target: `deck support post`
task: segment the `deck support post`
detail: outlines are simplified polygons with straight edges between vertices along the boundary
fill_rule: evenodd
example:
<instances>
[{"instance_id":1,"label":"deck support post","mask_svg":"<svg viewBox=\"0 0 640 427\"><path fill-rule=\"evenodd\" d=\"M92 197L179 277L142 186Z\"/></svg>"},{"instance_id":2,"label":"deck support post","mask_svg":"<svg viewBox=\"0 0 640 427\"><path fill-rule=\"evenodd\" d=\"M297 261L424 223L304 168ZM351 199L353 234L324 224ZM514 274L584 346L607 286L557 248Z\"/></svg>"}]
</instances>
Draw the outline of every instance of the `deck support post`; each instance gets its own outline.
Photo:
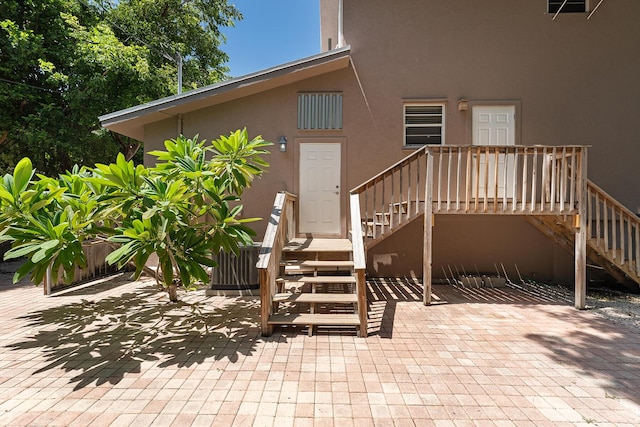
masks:
<instances>
[{"instance_id":1,"label":"deck support post","mask_svg":"<svg viewBox=\"0 0 640 427\"><path fill-rule=\"evenodd\" d=\"M261 336L270 336L273 332L273 326L268 323L272 308L271 287L271 281L269 269L259 269L260 292L261 302Z\"/></svg>"},{"instance_id":2,"label":"deck support post","mask_svg":"<svg viewBox=\"0 0 640 427\"><path fill-rule=\"evenodd\" d=\"M587 189L587 148L584 146L580 152L580 157L579 170L577 176L577 193L578 213L575 219L575 248L574 252L575 260L575 309L585 309L586 305L586 268L587 262L586 258L587 246L587 202L588 198Z\"/></svg>"},{"instance_id":3,"label":"deck support post","mask_svg":"<svg viewBox=\"0 0 640 427\"><path fill-rule=\"evenodd\" d=\"M366 294L366 287L367 287L365 269L355 269L356 285L358 301L358 313L360 324L358 332L358 336L362 338L366 338L368 334L368 323L367 325L368 314Z\"/></svg>"},{"instance_id":4,"label":"deck support post","mask_svg":"<svg viewBox=\"0 0 640 427\"><path fill-rule=\"evenodd\" d=\"M424 305L430 305L431 301L432 271L432 251L433 203L433 156L430 150L426 150L426 163L425 196L423 238L423 301Z\"/></svg>"}]
</instances>

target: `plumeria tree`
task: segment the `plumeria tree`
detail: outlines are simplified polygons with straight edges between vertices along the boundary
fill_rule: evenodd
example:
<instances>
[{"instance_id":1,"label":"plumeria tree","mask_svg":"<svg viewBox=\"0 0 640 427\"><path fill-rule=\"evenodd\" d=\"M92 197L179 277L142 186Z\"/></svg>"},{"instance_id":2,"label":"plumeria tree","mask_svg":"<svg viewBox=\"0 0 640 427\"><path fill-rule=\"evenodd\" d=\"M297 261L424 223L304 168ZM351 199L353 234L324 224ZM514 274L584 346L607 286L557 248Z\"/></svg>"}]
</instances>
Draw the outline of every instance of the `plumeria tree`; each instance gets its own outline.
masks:
<instances>
[{"instance_id":1,"label":"plumeria tree","mask_svg":"<svg viewBox=\"0 0 640 427\"><path fill-rule=\"evenodd\" d=\"M158 259L157 281L169 292L170 301L176 301L178 287L188 288L199 282L209 281L206 267L214 267L213 254L220 251L237 252L240 245L251 243L254 232L247 224L258 219L241 217L242 207L240 200L243 190L269 166L262 158L269 143L259 137L249 140L246 129L231 133L207 144L205 140L181 137L165 142L165 150L150 152L158 159L155 167L145 167L126 160L122 154L110 165L99 164L94 168L77 168L55 179L40 175L36 178L29 158L21 160L12 174L6 174L0 188L0 241L12 241L12 249L5 254L5 259L27 257L27 261L15 274L14 283L30 274L33 283L40 284L48 271L56 278L61 268L67 281L72 281L75 267L87 265L81 242L89 239L103 239L112 243L116 248L107 258L107 262L122 267L127 264L134 264L136 279L142 274L150 257L155 254Z\"/></svg>"}]
</instances>

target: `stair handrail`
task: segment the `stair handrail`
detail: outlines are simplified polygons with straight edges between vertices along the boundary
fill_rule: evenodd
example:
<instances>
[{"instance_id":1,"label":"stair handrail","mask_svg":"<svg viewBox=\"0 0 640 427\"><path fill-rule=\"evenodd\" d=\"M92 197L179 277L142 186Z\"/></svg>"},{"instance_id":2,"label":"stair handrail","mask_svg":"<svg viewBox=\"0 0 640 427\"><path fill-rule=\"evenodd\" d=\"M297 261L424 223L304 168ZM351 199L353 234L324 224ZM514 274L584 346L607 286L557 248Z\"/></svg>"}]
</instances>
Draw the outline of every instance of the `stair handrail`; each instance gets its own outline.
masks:
<instances>
[{"instance_id":1,"label":"stair handrail","mask_svg":"<svg viewBox=\"0 0 640 427\"><path fill-rule=\"evenodd\" d=\"M365 190L370 186L390 175L393 172L399 170L404 166L415 158L425 154L429 148L429 146L425 145L405 157L359 185L350 190L350 194L360 193Z\"/></svg>"},{"instance_id":2,"label":"stair handrail","mask_svg":"<svg viewBox=\"0 0 640 427\"><path fill-rule=\"evenodd\" d=\"M636 274L633 280L639 284L640 274L640 219L637 215L592 181L588 180L587 185L588 198L587 221L589 229L589 241L600 251L608 255L617 265L624 265L626 258L630 272ZM610 206L612 218L608 217L608 207ZM618 244L621 252L619 257L617 253ZM611 220L611 231L609 231L608 224ZM624 225L626 219L627 224L626 229ZM601 221L605 223L601 227Z\"/></svg>"},{"instance_id":3,"label":"stair handrail","mask_svg":"<svg viewBox=\"0 0 640 427\"><path fill-rule=\"evenodd\" d=\"M264 337L272 334L272 327L267 323L272 312L273 299L276 293L276 279L278 275L283 248L288 241L295 236L296 228L295 205L298 196L285 191L277 192L260 250L256 266L259 274L261 305L261 332Z\"/></svg>"},{"instance_id":4,"label":"stair handrail","mask_svg":"<svg viewBox=\"0 0 640 427\"><path fill-rule=\"evenodd\" d=\"M414 174L421 173L421 179L425 177L425 165L421 165L423 160L430 152L430 146L424 146L419 148L350 191L351 195L360 194L360 211L364 216L357 222L366 229L362 231L366 238L374 238L367 241L367 245L395 227L402 227L419 215L424 200L423 189L418 189L414 181L414 187L408 186L403 187L403 178L407 173L413 170ZM370 210L376 204L376 200L386 204ZM387 199L384 192L384 187L390 188ZM386 225L381 229L375 227L382 222ZM395 181L400 191L393 190ZM375 192L381 191L380 197L376 199ZM407 194L402 193L406 190Z\"/></svg>"},{"instance_id":5,"label":"stair handrail","mask_svg":"<svg viewBox=\"0 0 640 427\"><path fill-rule=\"evenodd\" d=\"M592 181L588 179L587 184L588 189L592 189L600 195L603 199L607 199L607 202L614 206L632 218L636 218L636 222L640 225L640 218L628 208Z\"/></svg>"}]
</instances>

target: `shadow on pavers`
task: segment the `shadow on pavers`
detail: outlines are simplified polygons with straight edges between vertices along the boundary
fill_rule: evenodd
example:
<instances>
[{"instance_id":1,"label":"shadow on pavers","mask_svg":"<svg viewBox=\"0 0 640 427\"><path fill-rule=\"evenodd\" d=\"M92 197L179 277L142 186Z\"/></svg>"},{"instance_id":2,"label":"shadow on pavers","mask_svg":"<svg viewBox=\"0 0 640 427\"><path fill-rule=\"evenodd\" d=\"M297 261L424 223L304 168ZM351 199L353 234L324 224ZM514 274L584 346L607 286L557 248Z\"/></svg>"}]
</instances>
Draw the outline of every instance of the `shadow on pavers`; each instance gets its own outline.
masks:
<instances>
[{"instance_id":1,"label":"shadow on pavers","mask_svg":"<svg viewBox=\"0 0 640 427\"><path fill-rule=\"evenodd\" d=\"M605 391L605 398L617 400L624 398L632 400L635 404L640 405L640 342L640 334L637 330L627 326L616 324L609 320L593 317L586 318L581 315L567 317L556 313L548 313L564 322L571 322L571 335L560 336L551 332L546 333L528 334L527 338L541 345L547 350L546 355L560 365L568 366L581 372L581 377L587 378L600 384Z\"/></svg>"},{"instance_id":2,"label":"shadow on pavers","mask_svg":"<svg viewBox=\"0 0 640 427\"><path fill-rule=\"evenodd\" d=\"M158 367L189 367L206 361L227 359L234 364L241 355L248 356L255 352L257 344L261 341L259 326L259 301L254 299L240 298L230 299L213 304L209 297L193 302L168 303L164 293L159 293L154 285L148 285L131 292L94 301L85 300L31 313L23 317L32 326L40 329L35 335L6 347L16 350L40 348L45 359L44 365L36 373L57 369L81 372L69 381L76 384L75 390L92 384L119 383L127 373L140 373L142 362L158 362Z\"/></svg>"}]
</instances>

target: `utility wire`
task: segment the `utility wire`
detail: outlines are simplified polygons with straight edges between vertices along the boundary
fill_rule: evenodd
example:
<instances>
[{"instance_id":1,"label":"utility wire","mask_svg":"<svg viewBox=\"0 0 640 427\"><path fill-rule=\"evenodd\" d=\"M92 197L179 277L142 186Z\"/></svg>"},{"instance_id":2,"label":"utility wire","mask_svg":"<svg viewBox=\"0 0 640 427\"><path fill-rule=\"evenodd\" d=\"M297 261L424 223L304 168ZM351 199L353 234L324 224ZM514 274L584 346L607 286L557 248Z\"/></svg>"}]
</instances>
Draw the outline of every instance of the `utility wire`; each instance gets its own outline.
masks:
<instances>
[{"instance_id":1,"label":"utility wire","mask_svg":"<svg viewBox=\"0 0 640 427\"><path fill-rule=\"evenodd\" d=\"M183 74L183 58L180 52L176 48L174 51L176 56L174 57L166 53L161 43L160 50L155 46L148 43L136 35L129 32L116 23L108 19L108 17L104 14L109 11L103 4L101 0L96 0L96 2L103 11L102 18L116 28L117 28L129 37L137 41L143 45L156 52L166 59L167 59L173 62L177 65L178 82L177 83L177 93L182 94ZM84 0L79 0L90 9L92 7Z\"/></svg>"},{"instance_id":2,"label":"utility wire","mask_svg":"<svg viewBox=\"0 0 640 427\"><path fill-rule=\"evenodd\" d=\"M42 91L58 94L62 92L56 90L39 87L24 83L11 80L3 78L0 77L0 81L11 84L23 86Z\"/></svg>"},{"instance_id":3,"label":"utility wire","mask_svg":"<svg viewBox=\"0 0 640 427\"><path fill-rule=\"evenodd\" d=\"M118 29L131 38L143 45L159 54L165 58L175 62L177 62L177 59L164 51L164 49L158 47L147 42L136 35L131 33L123 28L119 25L108 18L105 13L109 11L102 3L101 1L94 2L102 9L103 13L101 13L102 18L114 27ZM80 0L80 2L90 9L93 6L85 0ZM176 56L180 54L176 49Z\"/></svg>"}]
</instances>

